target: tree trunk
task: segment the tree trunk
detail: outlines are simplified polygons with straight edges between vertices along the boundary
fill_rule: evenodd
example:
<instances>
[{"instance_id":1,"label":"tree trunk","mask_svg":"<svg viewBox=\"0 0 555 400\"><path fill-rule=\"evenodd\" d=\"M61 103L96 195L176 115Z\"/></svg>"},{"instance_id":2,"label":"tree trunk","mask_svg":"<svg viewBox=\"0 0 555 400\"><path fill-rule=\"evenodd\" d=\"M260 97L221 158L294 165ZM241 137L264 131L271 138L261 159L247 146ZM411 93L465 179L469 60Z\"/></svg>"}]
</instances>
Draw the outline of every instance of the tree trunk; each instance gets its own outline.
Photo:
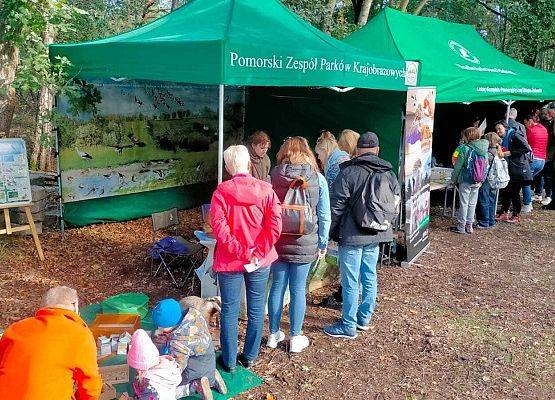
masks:
<instances>
[{"instance_id":1,"label":"tree trunk","mask_svg":"<svg viewBox=\"0 0 555 400\"><path fill-rule=\"evenodd\" d=\"M357 23L357 25L362 26L366 25L369 15L373 0L363 0L360 11Z\"/></svg>"},{"instance_id":2,"label":"tree trunk","mask_svg":"<svg viewBox=\"0 0 555 400\"><path fill-rule=\"evenodd\" d=\"M420 14L422 10L427 4L430 1L428 0L421 0L415 9L413 13L413 15L420 15Z\"/></svg>"},{"instance_id":3,"label":"tree trunk","mask_svg":"<svg viewBox=\"0 0 555 400\"><path fill-rule=\"evenodd\" d=\"M19 63L19 49L5 42L0 44L0 136L9 134L17 101L15 90L12 85L15 78L17 67Z\"/></svg>"},{"instance_id":4,"label":"tree trunk","mask_svg":"<svg viewBox=\"0 0 555 400\"><path fill-rule=\"evenodd\" d=\"M321 26L322 24L322 30L327 33L330 34L332 24L333 16L334 11L337 3L337 0L327 0L327 3L326 10L323 16Z\"/></svg>"},{"instance_id":5,"label":"tree trunk","mask_svg":"<svg viewBox=\"0 0 555 400\"><path fill-rule=\"evenodd\" d=\"M399 7L399 10L406 13L408 5L410 0L403 0Z\"/></svg>"},{"instance_id":6,"label":"tree trunk","mask_svg":"<svg viewBox=\"0 0 555 400\"><path fill-rule=\"evenodd\" d=\"M49 114L53 108L54 96L50 87L42 87L39 94L38 110L37 115L34 135L33 140L33 150L31 158L32 162L37 170L43 170L48 171L52 170L55 164L53 154L53 149L55 145L55 140L52 134L52 126ZM54 42L54 35L50 26L47 26L42 39L46 46Z\"/></svg>"}]
</instances>

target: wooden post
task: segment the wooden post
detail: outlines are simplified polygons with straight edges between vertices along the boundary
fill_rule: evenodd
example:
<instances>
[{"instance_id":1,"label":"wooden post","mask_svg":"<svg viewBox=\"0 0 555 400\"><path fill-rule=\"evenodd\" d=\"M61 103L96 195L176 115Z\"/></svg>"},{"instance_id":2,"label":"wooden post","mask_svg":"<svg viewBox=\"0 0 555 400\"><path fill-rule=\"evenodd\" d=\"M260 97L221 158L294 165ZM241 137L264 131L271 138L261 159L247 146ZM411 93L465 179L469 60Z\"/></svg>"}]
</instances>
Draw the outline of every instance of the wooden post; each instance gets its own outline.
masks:
<instances>
[{"instance_id":1,"label":"wooden post","mask_svg":"<svg viewBox=\"0 0 555 400\"><path fill-rule=\"evenodd\" d=\"M24 206L28 224L16 227L12 227L10 218L9 213L9 208L17 208L16 206L12 207L6 205L4 206L0 206L3 210L4 215L4 219L6 227L5 229L0 229L0 234L5 234L9 235L15 232L30 230L32 234L36 249L40 260L44 261L45 259L39 238L36 229L32 215L31 210L29 205Z\"/></svg>"}]
</instances>

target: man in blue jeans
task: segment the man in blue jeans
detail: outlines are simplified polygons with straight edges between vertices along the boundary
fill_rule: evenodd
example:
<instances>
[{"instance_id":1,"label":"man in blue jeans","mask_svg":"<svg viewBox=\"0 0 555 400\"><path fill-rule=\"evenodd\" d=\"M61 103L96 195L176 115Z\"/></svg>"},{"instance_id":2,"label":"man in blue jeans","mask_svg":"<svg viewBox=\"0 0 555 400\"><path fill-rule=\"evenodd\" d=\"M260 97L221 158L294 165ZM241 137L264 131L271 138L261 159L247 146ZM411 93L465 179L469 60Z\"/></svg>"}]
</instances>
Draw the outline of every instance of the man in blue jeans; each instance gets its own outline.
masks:
<instances>
[{"instance_id":1,"label":"man in blue jeans","mask_svg":"<svg viewBox=\"0 0 555 400\"><path fill-rule=\"evenodd\" d=\"M377 274L376 269L379 253L379 243L393 240L390 220L384 228L382 219L378 222L371 219L377 216L375 204L378 199L389 198L396 208L400 199L400 191L397 179L390 163L378 157L379 151L379 141L376 133L368 132L361 135L357 144L357 157L340 165L341 170L333 185L330 195L332 221L330 231L330 237L339 243L339 260L343 299L341 320L323 328L326 334L333 337L352 339L357 338L357 330L368 331L371 318L376 305L377 289ZM369 221L378 223L377 229L365 228ZM359 285L362 286L362 300L359 306ZM371 180L373 185L373 190L366 190ZM366 219L364 224L358 220L361 215ZM359 218L355 219L355 213Z\"/></svg>"}]
</instances>

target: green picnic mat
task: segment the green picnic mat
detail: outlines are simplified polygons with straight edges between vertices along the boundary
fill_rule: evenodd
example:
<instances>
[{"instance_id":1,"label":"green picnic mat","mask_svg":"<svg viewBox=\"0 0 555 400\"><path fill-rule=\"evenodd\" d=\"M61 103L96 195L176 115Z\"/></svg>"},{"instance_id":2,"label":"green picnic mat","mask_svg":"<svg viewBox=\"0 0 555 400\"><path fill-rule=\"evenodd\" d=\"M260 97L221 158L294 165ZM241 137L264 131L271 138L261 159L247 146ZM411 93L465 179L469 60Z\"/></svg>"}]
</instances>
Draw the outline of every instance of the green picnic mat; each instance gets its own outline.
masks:
<instances>
[{"instance_id":1,"label":"green picnic mat","mask_svg":"<svg viewBox=\"0 0 555 400\"><path fill-rule=\"evenodd\" d=\"M263 381L260 377L238 365L237 370L233 373L228 373L223 370L219 364L217 367L228 388L228 394L224 395L220 394L213 390L213 396L215 400L225 400L233 397L253 388L261 385ZM84 321L88 324L92 323L96 315L102 312L101 304L91 304L91 305L80 308L80 314ZM136 372L131 367L130 372L130 383L115 385L118 395L126 392L131 395L133 394L132 383ZM127 364L127 355L116 355L100 363L100 366ZM152 321L151 310L141 322L141 327L146 330L155 330ZM200 399L200 395L193 395L183 399Z\"/></svg>"}]
</instances>

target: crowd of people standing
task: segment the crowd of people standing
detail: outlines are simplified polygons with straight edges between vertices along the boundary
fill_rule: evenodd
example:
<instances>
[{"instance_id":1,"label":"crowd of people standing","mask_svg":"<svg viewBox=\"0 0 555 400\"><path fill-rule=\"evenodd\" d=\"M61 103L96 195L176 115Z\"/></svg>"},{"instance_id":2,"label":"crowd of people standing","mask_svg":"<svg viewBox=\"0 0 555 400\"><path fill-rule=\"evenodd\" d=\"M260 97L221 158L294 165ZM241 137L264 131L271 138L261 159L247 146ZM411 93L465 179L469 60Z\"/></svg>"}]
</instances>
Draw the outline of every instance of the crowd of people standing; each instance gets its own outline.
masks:
<instances>
[{"instance_id":1,"label":"crowd of people standing","mask_svg":"<svg viewBox=\"0 0 555 400\"><path fill-rule=\"evenodd\" d=\"M498 222L519 223L522 215L533 211L532 201L541 202L544 207L552 207L553 166L555 149L555 109L547 108L528 114L524 119L524 124L517 122L518 111L511 107L506 118L495 123L495 132L484 133L474 126L467 128L462 131L460 144L454 152L452 161L454 168L452 180L457 186L459 202L459 208L456 225L450 229L454 232L464 234L473 233L474 228L485 229L492 228ZM500 212L496 215L498 197L500 201Z\"/></svg>"},{"instance_id":2,"label":"crowd of people standing","mask_svg":"<svg viewBox=\"0 0 555 400\"><path fill-rule=\"evenodd\" d=\"M249 368L257 358L262 339L266 286L271 272L271 282L268 299L269 331L266 345L274 349L287 335L280 329L285 292L288 286L291 299L289 310L289 351L295 353L303 351L311 342L302 332L306 308L306 284L311 265L326 255L329 239L338 242L343 301L342 316L336 323L322 327L328 336L352 339L357 338L357 331L367 330L376 304L377 288L376 268L380 242L392 240L391 224L377 230L363 228L353 216L355 210L368 214L367 196L360 195L370 178L382 179L398 205L400 192L398 182L390 164L379 157L379 139L375 133L368 132L361 135L351 130L343 130L338 141L330 131L321 131L313 153L306 138L298 136L285 139L277 154L277 165L268 171L268 176L261 176L256 166L259 159L265 159L266 155L256 149L270 149L270 138L263 132L258 132L247 140L247 146L230 146L224 153L225 167L231 178L218 186L211 201L211 224L218 243L215 253L213 268L217 273L222 296L221 335L222 354L220 363L229 371L233 371L238 363ZM247 300L247 328L243 350L238 355L237 328L241 299L241 283L245 283ZM363 295L359 304L359 289ZM302 188L302 192L295 192L295 188Z\"/></svg>"}]
</instances>

